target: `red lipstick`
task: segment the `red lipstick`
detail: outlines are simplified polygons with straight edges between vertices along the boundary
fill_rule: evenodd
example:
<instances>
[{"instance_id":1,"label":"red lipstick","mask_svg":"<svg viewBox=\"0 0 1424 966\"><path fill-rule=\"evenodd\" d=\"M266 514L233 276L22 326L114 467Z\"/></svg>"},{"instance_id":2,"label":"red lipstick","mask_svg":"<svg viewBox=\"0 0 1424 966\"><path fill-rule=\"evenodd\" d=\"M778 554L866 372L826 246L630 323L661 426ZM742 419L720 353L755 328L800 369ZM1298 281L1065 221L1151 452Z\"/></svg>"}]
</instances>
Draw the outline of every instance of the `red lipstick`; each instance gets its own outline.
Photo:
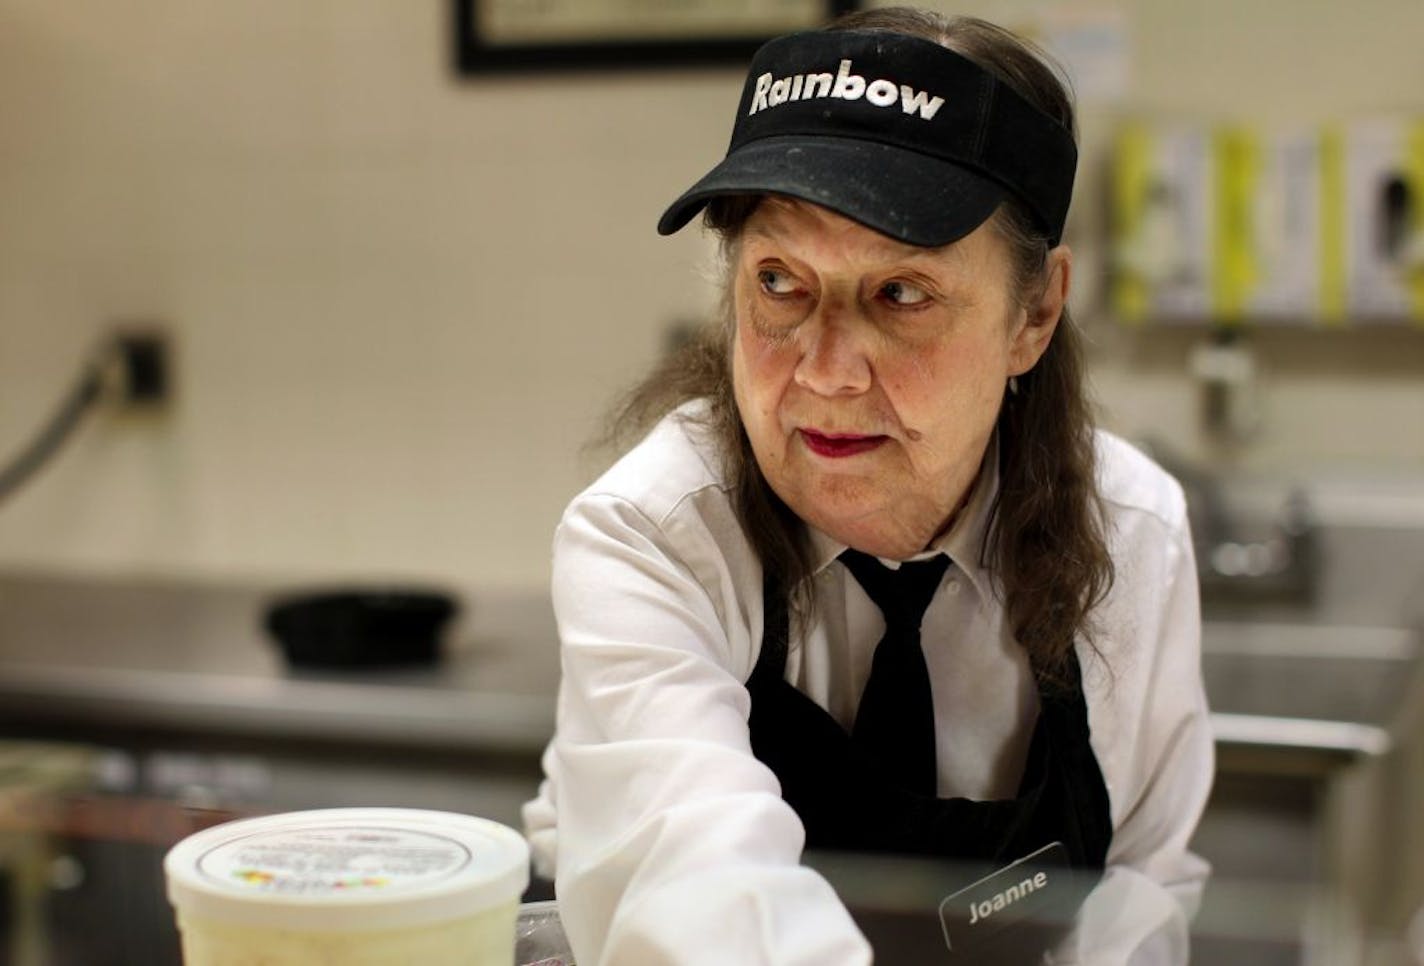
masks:
<instances>
[{"instance_id":1,"label":"red lipstick","mask_svg":"<svg viewBox=\"0 0 1424 966\"><path fill-rule=\"evenodd\" d=\"M844 458L864 453L877 448L889 439L884 435L826 434L804 428L799 430L802 440L811 451L819 455L832 458Z\"/></svg>"}]
</instances>

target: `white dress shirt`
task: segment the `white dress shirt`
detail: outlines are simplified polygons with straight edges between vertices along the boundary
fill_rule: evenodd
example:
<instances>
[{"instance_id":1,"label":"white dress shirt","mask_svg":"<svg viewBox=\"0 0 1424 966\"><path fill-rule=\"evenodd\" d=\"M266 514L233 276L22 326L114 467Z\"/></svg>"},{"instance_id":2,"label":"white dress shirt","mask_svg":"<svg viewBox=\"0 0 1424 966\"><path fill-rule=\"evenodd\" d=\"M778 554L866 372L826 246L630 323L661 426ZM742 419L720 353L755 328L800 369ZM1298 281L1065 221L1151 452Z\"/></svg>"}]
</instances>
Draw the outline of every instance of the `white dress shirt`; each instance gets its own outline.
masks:
<instances>
[{"instance_id":1,"label":"white dress shirt","mask_svg":"<svg viewBox=\"0 0 1424 966\"><path fill-rule=\"evenodd\" d=\"M795 812L781 799L777 779L750 751L746 681L757 660L763 621L762 568L737 519L718 457L690 405L663 420L648 437L570 504L554 537L553 597L563 648L557 732L544 757L546 780L524 815L539 871L554 875L565 926L580 964L862 964L871 961L868 946L825 879L798 864L805 836ZM1094 750L1108 791L1114 831L1105 878L1085 908L1075 940L1057 961L1173 964L1186 961L1186 922L1196 905L1208 867L1186 849L1212 782L1213 748L1202 684L1195 570L1181 489L1168 475L1119 438L1097 432L1098 480L1106 511L1115 585L1094 614L1094 638L1078 646ZM956 522L933 547L953 561L925 617L921 631L934 697L940 796L1014 797L1037 712L1037 693L1025 654L1011 636L992 576L978 559L998 478L990 457ZM812 625L787 656L786 677L849 729L884 623L879 611L836 557L845 547L813 529L816 604Z\"/></svg>"}]
</instances>

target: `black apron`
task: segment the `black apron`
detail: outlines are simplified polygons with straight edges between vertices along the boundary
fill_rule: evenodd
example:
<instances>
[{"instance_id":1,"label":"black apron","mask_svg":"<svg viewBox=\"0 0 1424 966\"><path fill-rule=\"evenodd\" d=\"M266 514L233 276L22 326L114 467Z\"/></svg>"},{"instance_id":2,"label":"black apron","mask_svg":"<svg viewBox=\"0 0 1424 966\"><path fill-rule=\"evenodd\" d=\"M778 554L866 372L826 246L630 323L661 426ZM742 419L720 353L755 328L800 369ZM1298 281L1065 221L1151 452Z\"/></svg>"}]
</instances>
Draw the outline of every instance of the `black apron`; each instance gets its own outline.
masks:
<instances>
[{"instance_id":1,"label":"black apron","mask_svg":"<svg viewBox=\"0 0 1424 966\"><path fill-rule=\"evenodd\" d=\"M1059 686L1039 688L1040 709L1016 798L985 801L924 796L899 788L874 763L857 759L846 730L825 710L785 679L788 633L787 596L768 579L764 592L764 633L757 663L746 685L751 697L750 736L753 753L778 776L784 800L796 811L805 829L808 854L846 852L953 859L951 877L938 884L940 898L973 882L976 874L1010 864L1053 843L1062 843L1062 858L1076 874L1074 910L1104 867L1112 830L1107 791L1089 740L1088 717L1076 655L1070 655ZM904 948L917 929L891 915L878 942L872 916L847 902L883 962L911 961L884 948L886 943ZM983 962L1031 961L1054 937L1035 936L981 953ZM919 939L936 944L942 958L956 963L974 961L958 953L951 961L940 933L951 929L937 921L928 933L921 922Z\"/></svg>"}]
</instances>

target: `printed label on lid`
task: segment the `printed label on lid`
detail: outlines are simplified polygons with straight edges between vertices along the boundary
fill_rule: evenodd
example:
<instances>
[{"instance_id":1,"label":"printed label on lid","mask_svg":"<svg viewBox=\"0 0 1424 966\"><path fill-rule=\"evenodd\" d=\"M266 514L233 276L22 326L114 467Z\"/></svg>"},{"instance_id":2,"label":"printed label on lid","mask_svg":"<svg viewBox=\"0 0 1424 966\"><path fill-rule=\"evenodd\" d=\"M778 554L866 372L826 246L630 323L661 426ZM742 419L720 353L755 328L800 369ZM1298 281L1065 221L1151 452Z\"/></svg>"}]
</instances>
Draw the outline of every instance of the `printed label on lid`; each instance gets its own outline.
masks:
<instances>
[{"instance_id":1,"label":"printed label on lid","mask_svg":"<svg viewBox=\"0 0 1424 966\"><path fill-rule=\"evenodd\" d=\"M367 826L336 827L324 825L259 832L223 843L203 854L197 861L198 871L208 880L237 891L279 895L332 896L366 894L427 886L451 877L468 867L475 858L466 844L439 834L402 829Z\"/></svg>"}]
</instances>

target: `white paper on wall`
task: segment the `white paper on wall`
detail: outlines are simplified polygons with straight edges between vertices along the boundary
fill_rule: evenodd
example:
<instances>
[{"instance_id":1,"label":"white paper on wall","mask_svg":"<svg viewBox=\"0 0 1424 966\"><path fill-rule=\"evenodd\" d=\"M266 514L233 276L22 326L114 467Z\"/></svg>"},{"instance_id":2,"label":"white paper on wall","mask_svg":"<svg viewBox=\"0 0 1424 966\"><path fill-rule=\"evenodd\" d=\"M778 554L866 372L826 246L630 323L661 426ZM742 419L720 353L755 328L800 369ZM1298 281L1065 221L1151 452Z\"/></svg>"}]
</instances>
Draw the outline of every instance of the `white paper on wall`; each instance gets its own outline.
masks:
<instances>
[{"instance_id":1,"label":"white paper on wall","mask_svg":"<svg viewBox=\"0 0 1424 966\"><path fill-rule=\"evenodd\" d=\"M1251 199L1248 245L1256 268L1255 284L1244 299L1248 316L1310 322L1320 317L1321 202L1321 169L1320 136L1313 130L1260 135L1257 140L1259 167Z\"/></svg>"}]
</instances>

